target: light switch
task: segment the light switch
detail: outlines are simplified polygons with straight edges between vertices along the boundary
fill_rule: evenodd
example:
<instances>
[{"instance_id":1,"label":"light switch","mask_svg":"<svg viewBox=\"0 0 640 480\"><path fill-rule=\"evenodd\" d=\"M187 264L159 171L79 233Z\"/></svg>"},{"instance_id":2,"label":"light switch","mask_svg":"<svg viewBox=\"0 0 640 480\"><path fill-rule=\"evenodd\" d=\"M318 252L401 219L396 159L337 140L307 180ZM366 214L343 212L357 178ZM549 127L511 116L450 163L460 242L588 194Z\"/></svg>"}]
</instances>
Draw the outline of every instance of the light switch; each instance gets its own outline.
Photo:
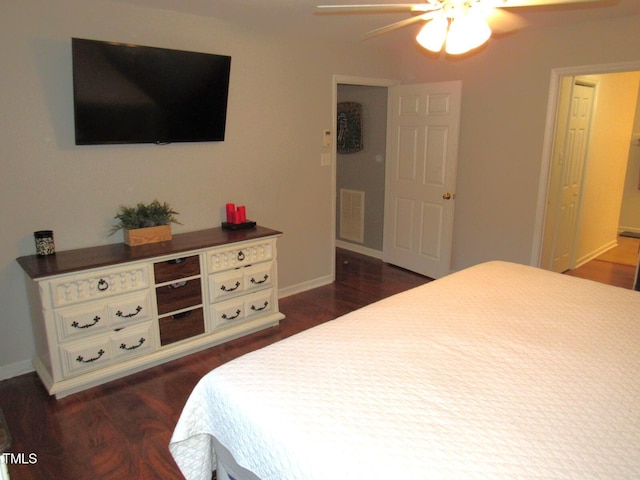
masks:
<instances>
[{"instance_id":1,"label":"light switch","mask_svg":"<svg viewBox=\"0 0 640 480\"><path fill-rule=\"evenodd\" d=\"M329 153L321 153L321 166L330 166L331 164L331 154Z\"/></svg>"},{"instance_id":2,"label":"light switch","mask_svg":"<svg viewBox=\"0 0 640 480\"><path fill-rule=\"evenodd\" d=\"M323 147L330 147L331 145L331 141L332 133L330 129L327 129L323 130Z\"/></svg>"}]
</instances>

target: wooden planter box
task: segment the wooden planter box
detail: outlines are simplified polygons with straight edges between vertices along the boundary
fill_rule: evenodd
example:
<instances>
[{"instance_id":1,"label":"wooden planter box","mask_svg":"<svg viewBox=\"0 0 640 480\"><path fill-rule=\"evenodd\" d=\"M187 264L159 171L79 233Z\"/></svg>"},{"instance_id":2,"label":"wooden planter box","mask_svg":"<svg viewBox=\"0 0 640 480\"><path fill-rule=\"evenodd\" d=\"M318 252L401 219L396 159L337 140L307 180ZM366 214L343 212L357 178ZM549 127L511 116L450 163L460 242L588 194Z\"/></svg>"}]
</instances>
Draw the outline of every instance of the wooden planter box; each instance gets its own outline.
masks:
<instances>
[{"instance_id":1,"label":"wooden planter box","mask_svg":"<svg viewBox=\"0 0 640 480\"><path fill-rule=\"evenodd\" d=\"M124 244L131 246L137 246L151 243L155 243L172 240L172 236L171 225L162 225L160 226L150 227L130 230L126 229L123 230L124 236Z\"/></svg>"}]
</instances>

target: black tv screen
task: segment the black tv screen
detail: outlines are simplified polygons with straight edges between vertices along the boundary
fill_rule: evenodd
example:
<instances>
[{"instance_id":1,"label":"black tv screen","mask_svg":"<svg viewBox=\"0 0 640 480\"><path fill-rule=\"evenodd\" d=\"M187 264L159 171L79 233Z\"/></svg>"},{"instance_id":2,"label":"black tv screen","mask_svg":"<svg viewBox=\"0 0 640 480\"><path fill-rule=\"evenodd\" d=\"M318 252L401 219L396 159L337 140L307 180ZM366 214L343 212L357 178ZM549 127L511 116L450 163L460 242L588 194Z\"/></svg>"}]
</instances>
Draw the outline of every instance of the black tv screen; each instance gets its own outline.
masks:
<instances>
[{"instance_id":1,"label":"black tv screen","mask_svg":"<svg viewBox=\"0 0 640 480\"><path fill-rule=\"evenodd\" d=\"M73 86L75 128L76 145L191 142L224 141L225 134L231 58L227 56L73 38L72 45Z\"/></svg>"}]
</instances>

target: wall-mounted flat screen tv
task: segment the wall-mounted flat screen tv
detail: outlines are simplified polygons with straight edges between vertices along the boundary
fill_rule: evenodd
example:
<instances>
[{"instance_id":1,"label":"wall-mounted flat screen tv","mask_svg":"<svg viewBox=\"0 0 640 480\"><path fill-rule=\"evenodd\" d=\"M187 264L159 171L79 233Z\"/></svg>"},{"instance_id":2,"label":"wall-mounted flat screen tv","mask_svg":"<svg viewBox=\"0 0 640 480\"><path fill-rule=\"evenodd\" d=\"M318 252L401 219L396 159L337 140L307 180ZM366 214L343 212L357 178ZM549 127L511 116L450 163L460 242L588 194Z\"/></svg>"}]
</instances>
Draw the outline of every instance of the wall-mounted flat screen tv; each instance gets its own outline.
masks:
<instances>
[{"instance_id":1,"label":"wall-mounted flat screen tv","mask_svg":"<svg viewBox=\"0 0 640 480\"><path fill-rule=\"evenodd\" d=\"M145 143L200 142L223 141L225 136L231 57L229 56L72 38L73 91L75 127L75 143L79 145Z\"/></svg>"}]
</instances>

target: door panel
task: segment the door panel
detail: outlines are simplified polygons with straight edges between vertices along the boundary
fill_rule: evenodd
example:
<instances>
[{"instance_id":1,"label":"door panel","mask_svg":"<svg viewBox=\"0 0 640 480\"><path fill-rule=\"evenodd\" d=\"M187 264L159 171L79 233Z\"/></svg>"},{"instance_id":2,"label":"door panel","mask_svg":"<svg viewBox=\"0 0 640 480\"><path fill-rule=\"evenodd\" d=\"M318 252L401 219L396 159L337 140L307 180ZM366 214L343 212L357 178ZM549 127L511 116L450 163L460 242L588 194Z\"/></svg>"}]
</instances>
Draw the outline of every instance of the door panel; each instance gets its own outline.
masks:
<instances>
[{"instance_id":1,"label":"door panel","mask_svg":"<svg viewBox=\"0 0 640 480\"><path fill-rule=\"evenodd\" d=\"M558 169L560 173L560 193L558 197L559 202L556 207L556 218L552 248L552 261L551 270L558 272L563 272L575 266L575 253L580 200L585 166L588 152L588 143L595 87L575 83L572 90L564 151L558 155Z\"/></svg>"},{"instance_id":2,"label":"door panel","mask_svg":"<svg viewBox=\"0 0 640 480\"><path fill-rule=\"evenodd\" d=\"M398 150L396 154L397 162L396 180L414 181L416 176L418 146L419 136L419 130L414 126L404 126L400 125L398 129Z\"/></svg>"},{"instance_id":3,"label":"door panel","mask_svg":"<svg viewBox=\"0 0 640 480\"><path fill-rule=\"evenodd\" d=\"M455 197L454 193L461 103L461 82L443 82L445 83L397 86L389 89L389 106L385 222L383 260L433 278L438 278L450 272Z\"/></svg>"},{"instance_id":4,"label":"door panel","mask_svg":"<svg viewBox=\"0 0 640 480\"><path fill-rule=\"evenodd\" d=\"M423 203L422 208L422 223L423 230L420 235L422 240L420 250L421 255L436 261L442 258L442 247L440 235L431 235L429 228L436 226L435 231L442 231L443 227L443 218L445 214L444 210L441 205L433 204Z\"/></svg>"},{"instance_id":5,"label":"door panel","mask_svg":"<svg viewBox=\"0 0 640 480\"><path fill-rule=\"evenodd\" d=\"M393 244L396 249L406 252L410 252L412 249L414 223L411 221L396 221L393 230ZM414 208L415 202L413 199L407 198L397 197L395 201L394 217L397 219L407 219L412 220L414 217Z\"/></svg>"}]
</instances>

